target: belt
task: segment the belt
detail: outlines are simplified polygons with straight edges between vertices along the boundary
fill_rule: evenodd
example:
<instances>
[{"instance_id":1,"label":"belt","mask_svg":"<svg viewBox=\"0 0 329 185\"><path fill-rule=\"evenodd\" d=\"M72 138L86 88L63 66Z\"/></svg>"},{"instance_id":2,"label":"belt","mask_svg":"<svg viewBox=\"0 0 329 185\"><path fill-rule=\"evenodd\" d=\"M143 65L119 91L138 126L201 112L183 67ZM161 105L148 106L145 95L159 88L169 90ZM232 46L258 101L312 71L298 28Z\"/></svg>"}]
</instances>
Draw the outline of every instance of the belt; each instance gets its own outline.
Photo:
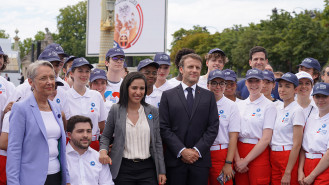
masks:
<instances>
[{"instance_id":1,"label":"belt","mask_svg":"<svg viewBox=\"0 0 329 185\"><path fill-rule=\"evenodd\" d=\"M292 145L282 145L278 146L276 145L272 145L271 148L272 151L290 151L292 149Z\"/></svg>"},{"instance_id":2,"label":"belt","mask_svg":"<svg viewBox=\"0 0 329 185\"><path fill-rule=\"evenodd\" d=\"M212 145L210 149L210 151L219 150L220 150L228 148L228 144L218 144L216 145Z\"/></svg>"},{"instance_id":3,"label":"belt","mask_svg":"<svg viewBox=\"0 0 329 185\"><path fill-rule=\"evenodd\" d=\"M135 163L142 162L147 160L151 158L149 157L150 158L142 159L133 159L123 158L123 160L124 160Z\"/></svg>"},{"instance_id":4,"label":"belt","mask_svg":"<svg viewBox=\"0 0 329 185\"><path fill-rule=\"evenodd\" d=\"M92 137L92 141L97 141L99 139L99 135L93 135Z\"/></svg>"},{"instance_id":5,"label":"belt","mask_svg":"<svg viewBox=\"0 0 329 185\"><path fill-rule=\"evenodd\" d=\"M306 158L311 159L318 159L322 158L323 154L321 153L310 153L306 152L305 155Z\"/></svg>"},{"instance_id":6,"label":"belt","mask_svg":"<svg viewBox=\"0 0 329 185\"><path fill-rule=\"evenodd\" d=\"M260 139L256 139L244 138L239 138L239 141L243 142L241 143L253 144L257 144L259 140Z\"/></svg>"}]
</instances>

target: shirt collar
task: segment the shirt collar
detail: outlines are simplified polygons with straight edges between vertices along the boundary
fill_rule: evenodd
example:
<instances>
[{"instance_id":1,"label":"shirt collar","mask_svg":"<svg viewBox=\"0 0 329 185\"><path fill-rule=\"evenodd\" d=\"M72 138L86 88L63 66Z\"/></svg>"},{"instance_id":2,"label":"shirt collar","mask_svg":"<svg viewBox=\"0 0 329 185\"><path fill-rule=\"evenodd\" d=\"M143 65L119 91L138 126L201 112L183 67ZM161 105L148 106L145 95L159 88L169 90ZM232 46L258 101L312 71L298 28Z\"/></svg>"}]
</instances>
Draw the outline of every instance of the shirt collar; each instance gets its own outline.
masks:
<instances>
[{"instance_id":1,"label":"shirt collar","mask_svg":"<svg viewBox=\"0 0 329 185\"><path fill-rule=\"evenodd\" d=\"M90 89L88 88L86 88L86 91L84 95L82 96L78 93L76 91L73 87L71 88L70 88L72 96L73 96L73 98L87 97L90 98L91 97L90 93Z\"/></svg>"},{"instance_id":2,"label":"shirt collar","mask_svg":"<svg viewBox=\"0 0 329 185\"><path fill-rule=\"evenodd\" d=\"M66 146L66 153L69 154L75 154L80 155L78 152L73 149L73 147L72 147L70 142L68 142L68 144ZM90 145L87 150L87 151L82 154L83 155L90 151L91 151Z\"/></svg>"},{"instance_id":3,"label":"shirt collar","mask_svg":"<svg viewBox=\"0 0 329 185\"><path fill-rule=\"evenodd\" d=\"M262 101L265 97L262 93L261 96L259 98L252 102L251 103L250 98L249 96L246 100L248 105L249 104L259 104L261 101L262 103Z\"/></svg>"},{"instance_id":4,"label":"shirt collar","mask_svg":"<svg viewBox=\"0 0 329 185\"><path fill-rule=\"evenodd\" d=\"M186 90L187 86L188 88L189 86L184 83L183 84L183 80L181 83L183 90ZM196 87L196 84L195 84L190 87L192 88L195 92Z\"/></svg>"},{"instance_id":5,"label":"shirt collar","mask_svg":"<svg viewBox=\"0 0 329 185\"><path fill-rule=\"evenodd\" d=\"M291 102L287 107L284 107L284 103L283 102L280 106L279 104L281 110L286 110L287 111L296 106L296 104L300 105L295 101Z\"/></svg>"},{"instance_id":6,"label":"shirt collar","mask_svg":"<svg viewBox=\"0 0 329 185\"><path fill-rule=\"evenodd\" d=\"M217 105L223 105L225 102L226 98L227 99L223 94L223 97L219 100L217 101Z\"/></svg>"}]
</instances>

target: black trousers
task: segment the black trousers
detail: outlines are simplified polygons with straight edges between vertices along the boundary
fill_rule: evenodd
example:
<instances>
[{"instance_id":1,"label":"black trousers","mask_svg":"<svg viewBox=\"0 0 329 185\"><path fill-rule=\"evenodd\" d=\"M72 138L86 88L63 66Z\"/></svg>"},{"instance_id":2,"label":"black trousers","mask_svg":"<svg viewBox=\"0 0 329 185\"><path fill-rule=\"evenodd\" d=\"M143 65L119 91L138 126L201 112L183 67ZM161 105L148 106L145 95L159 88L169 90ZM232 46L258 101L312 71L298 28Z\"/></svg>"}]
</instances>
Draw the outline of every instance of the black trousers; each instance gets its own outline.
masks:
<instances>
[{"instance_id":1,"label":"black trousers","mask_svg":"<svg viewBox=\"0 0 329 185\"><path fill-rule=\"evenodd\" d=\"M182 164L182 165L174 167L167 167L167 172L166 170L167 178L167 185L207 185L208 183L209 169L208 167L200 167L192 165L186 164Z\"/></svg>"},{"instance_id":2,"label":"black trousers","mask_svg":"<svg viewBox=\"0 0 329 185\"><path fill-rule=\"evenodd\" d=\"M118 175L114 181L115 185L155 185L159 184L157 183L156 168L153 160L151 157L143 161L138 162L134 162L131 160L123 158L121 164L120 169Z\"/></svg>"},{"instance_id":3,"label":"black trousers","mask_svg":"<svg viewBox=\"0 0 329 185\"><path fill-rule=\"evenodd\" d=\"M61 171L55 174L47 175L47 179L46 180L45 185L60 185L61 183Z\"/></svg>"}]
</instances>

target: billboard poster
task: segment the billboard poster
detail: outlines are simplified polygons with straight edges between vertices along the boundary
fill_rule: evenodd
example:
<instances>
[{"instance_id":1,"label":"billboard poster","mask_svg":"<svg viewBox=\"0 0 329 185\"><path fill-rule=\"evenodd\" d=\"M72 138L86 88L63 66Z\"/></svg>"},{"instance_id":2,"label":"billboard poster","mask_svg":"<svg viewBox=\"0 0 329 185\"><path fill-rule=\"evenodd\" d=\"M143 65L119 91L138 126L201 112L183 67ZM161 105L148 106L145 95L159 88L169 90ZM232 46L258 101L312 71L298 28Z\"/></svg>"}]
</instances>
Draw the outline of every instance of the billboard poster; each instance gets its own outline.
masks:
<instances>
[{"instance_id":1,"label":"billboard poster","mask_svg":"<svg viewBox=\"0 0 329 185\"><path fill-rule=\"evenodd\" d=\"M151 55L157 52L166 52L166 36L167 0L116 0L114 18L115 22L114 35L114 41L113 46L122 48L127 55ZM98 56L99 51L100 33L100 14L101 6L100 8L101 0L88 0L87 29L87 39L86 48L87 56Z\"/></svg>"}]
</instances>

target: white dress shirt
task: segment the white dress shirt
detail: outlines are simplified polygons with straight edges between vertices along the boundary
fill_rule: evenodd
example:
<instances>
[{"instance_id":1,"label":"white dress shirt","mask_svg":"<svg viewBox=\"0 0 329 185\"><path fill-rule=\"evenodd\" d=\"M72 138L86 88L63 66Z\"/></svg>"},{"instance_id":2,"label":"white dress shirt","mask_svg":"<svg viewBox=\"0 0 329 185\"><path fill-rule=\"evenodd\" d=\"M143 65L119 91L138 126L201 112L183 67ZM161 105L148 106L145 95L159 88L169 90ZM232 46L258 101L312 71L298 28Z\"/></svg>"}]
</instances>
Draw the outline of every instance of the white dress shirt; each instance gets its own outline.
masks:
<instances>
[{"instance_id":1,"label":"white dress shirt","mask_svg":"<svg viewBox=\"0 0 329 185\"><path fill-rule=\"evenodd\" d=\"M81 155L76 151L72 147L69 142L66 147L67 166L70 176L70 184L73 185L114 185L109 167L107 164L104 165L99 162L99 153L90 147L88 149L85 153Z\"/></svg>"}]
</instances>

